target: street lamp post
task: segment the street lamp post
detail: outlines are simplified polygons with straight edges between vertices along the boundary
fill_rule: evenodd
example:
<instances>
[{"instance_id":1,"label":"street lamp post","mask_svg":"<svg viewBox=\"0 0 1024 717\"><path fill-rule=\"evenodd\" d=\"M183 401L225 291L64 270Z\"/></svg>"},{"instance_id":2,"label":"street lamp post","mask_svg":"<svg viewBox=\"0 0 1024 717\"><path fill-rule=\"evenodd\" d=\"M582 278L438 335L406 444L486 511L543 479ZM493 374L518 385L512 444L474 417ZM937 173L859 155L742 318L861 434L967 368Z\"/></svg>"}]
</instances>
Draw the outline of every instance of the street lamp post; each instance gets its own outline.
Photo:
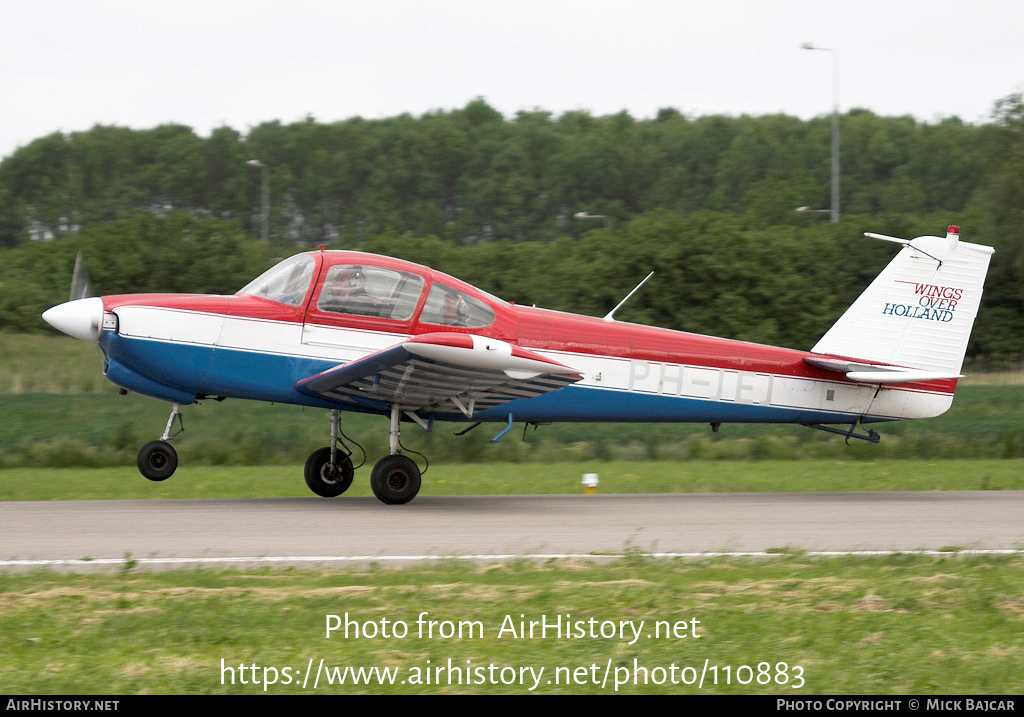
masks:
<instances>
[{"instance_id":1,"label":"street lamp post","mask_svg":"<svg viewBox=\"0 0 1024 717\"><path fill-rule=\"evenodd\" d=\"M832 54L833 66L833 97L834 105L832 121L832 147L831 170L831 192L830 221L834 223L838 222L840 202L839 195L840 167L839 85L839 57L837 49L818 47L811 43L803 43L802 49L826 51Z\"/></svg>"},{"instance_id":2,"label":"street lamp post","mask_svg":"<svg viewBox=\"0 0 1024 717\"><path fill-rule=\"evenodd\" d=\"M261 239L265 242L269 240L269 167L264 163L256 159L252 159L247 162L247 165L261 168Z\"/></svg>"},{"instance_id":3,"label":"street lamp post","mask_svg":"<svg viewBox=\"0 0 1024 717\"><path fill-rule=\"evenodd\" d=\"M595 220L602 221L605 229L610 229L610 218L606 215L590 214L586 212L578 212L574 214L574 219L579 220Z\"/></svg>"}]
</instances>

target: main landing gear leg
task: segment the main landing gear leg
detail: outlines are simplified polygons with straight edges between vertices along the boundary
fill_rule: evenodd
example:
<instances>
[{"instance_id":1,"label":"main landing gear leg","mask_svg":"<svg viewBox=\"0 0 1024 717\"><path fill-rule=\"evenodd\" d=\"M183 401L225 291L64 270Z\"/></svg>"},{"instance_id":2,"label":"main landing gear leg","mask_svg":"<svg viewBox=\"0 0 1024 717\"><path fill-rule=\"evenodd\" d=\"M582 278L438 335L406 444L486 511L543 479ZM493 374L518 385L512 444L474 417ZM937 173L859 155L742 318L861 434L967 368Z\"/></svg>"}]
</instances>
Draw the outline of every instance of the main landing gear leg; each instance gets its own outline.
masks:
<instances>
[{"instance_id":1,"label":"main landing gear leg","mask_svg":"<svg viewBox=\"0 0 1024 717\"><path fill-rule=\"evenodd\" d=\"M162 481L167 479L175 472L178 461L176 452L169 442L173 438L184 430L182 416L179 403L174 403L164 431L160 439L145 444L140 450L137 456L137 467L144 477L153 481ZM173 435L171 431L176 417L179 422L180 430Z\"/></svg>"},{"instance_id":2,"label":"main landing gear leg","mask_svg":"<svg viewBox=\"0 0 1024 717\"><path fill-rule=\"evenodd\" d=\"M416 497L421 485L421 472L414 461L400 453L400 423L401 407L394 403L391 408L390 441L390 454L377 462L372 470L370 484L374 495L385 504L404 504Z\"/></svg>"},{"instance_id":3,"label":"main landing gear leg","mask_svg":"<svg viewBox=\"0 0 1024 717\"><path fill-rule=\"evenodd\" d=\"M322 497L335 497L342 494L351 486L354 475L354 468L351 459L351 453L343 444L339 446L340 424L340 410L331 410L331 445L317 450L308 459L305 465L304 476L307 486L316 494Z\"/></svg>"}]
</instances>

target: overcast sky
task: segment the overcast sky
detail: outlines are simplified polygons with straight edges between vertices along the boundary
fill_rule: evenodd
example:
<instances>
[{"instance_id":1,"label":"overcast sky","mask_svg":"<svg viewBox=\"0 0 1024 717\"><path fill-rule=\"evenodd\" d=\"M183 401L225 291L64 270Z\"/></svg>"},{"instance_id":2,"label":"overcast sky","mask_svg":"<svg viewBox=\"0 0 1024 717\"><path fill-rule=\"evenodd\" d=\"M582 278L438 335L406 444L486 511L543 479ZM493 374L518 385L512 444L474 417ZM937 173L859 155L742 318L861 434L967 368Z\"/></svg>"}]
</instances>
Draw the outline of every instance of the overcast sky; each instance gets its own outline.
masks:
<instances>
[{"instance_id":1,"label":"overcast sky","mask_svg":"<svg viewBox=\"0 0 1024 717\"><path fill-rule=\"evenodd\" d=\"M189 125L203 136L223 124L244 132L264 121L292 122L311 115L323 123L357 116L375 118L458 108L479 96L507 116L537 107L557 114L577 108L602 116L625 110L637 118L652 117L661 107L674 107L690 115L784 113L806 118L832 111L832 53L802 50L805 41L838 50L841 108L863 107L882 115L910 114L926 122L953 115L971 123L989 120L995 101L1024 89L1024 3L1019 0L632 0L614 3L601 0L172 0L0 0L0 157L52 131L84 131L98 123L144 128L172 122Z\"/></svg>"}]
</instances>

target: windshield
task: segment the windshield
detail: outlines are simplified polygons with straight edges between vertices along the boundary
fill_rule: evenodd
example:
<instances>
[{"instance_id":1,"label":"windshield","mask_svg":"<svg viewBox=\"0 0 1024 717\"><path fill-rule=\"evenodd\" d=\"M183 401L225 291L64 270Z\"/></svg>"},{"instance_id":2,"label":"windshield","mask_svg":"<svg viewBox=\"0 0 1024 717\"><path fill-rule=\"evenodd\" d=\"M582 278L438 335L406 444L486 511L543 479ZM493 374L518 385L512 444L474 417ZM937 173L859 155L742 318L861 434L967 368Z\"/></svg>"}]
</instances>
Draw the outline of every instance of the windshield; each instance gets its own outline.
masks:
<instances>
[{"instance_id":1,"label":"windshield","mask_svg":"<svg viewBox=\"0 0 1024 717\"><path fill-rule=\"evenodd\" d=\"M274 266L241 289L238 293L251 295L272 300L291 306L299 306L305 297L312 279L315 262L309 255L301 254L285 260Z\"/></svg>"}]
</instances>

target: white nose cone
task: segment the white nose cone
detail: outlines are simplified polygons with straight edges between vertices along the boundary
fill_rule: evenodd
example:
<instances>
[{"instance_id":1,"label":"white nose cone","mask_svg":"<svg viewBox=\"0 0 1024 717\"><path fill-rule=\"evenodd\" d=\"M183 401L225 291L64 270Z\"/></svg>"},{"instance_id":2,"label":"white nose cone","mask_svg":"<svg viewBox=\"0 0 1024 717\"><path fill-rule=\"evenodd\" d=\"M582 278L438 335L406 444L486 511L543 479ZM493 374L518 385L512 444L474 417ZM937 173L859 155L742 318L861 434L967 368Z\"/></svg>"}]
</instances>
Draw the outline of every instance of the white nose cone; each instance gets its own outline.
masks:
<instances>
[{"instance_id":1,"label":"white nose cone","mask_svg":"<svg viewBox=\"0 0 1024 717\"><path fill-rule=\"evenodd\" d=\"M98 297L93 297L66 302L49 309L42 314L42 318L53 327L73 337L94 343L99 340L102 324L104 309L102 299Z\"/></svg>"}]
</instances>

